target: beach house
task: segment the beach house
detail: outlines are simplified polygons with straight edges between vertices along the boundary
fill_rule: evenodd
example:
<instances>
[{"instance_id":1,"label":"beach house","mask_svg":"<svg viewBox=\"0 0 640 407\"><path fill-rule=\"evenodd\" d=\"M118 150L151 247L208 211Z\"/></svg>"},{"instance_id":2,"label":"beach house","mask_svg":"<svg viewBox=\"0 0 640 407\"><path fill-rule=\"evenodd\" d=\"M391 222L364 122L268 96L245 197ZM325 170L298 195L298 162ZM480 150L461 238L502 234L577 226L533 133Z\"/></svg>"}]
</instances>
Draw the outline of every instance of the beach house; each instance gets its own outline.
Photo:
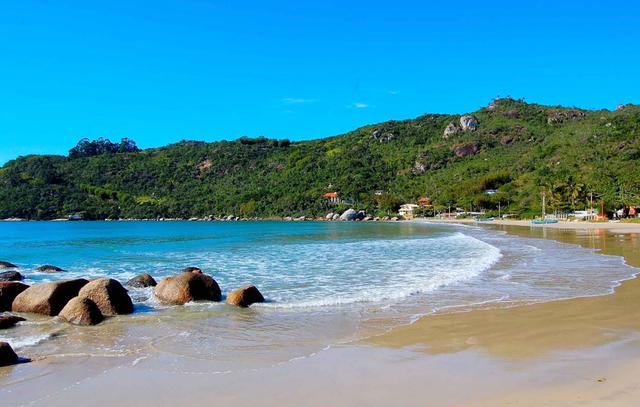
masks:
<instances>
[{"instance_id":1,"label":"beach house","mask_svg":"<svg viewBox=\"0 0 640 407\"><path fill-rule=\"evenodd\" d=\"M341 203L339 196L337 192L328 192L322 195L323 197L328 199L331 203L337 203L335 204Z\"/></svg>"},{"instance_id":2,"label":"beach house","mask_svg":"<svg viewBox=\"0 0 640 407\"><path fill-rule=\"evenodd\" d=\"M402 206L401 204L399 211L399 215L406 219L413 219L414 217L414 210L418 208L420 206L416 204L403 204Z\"/></svg>"}]
</instances>

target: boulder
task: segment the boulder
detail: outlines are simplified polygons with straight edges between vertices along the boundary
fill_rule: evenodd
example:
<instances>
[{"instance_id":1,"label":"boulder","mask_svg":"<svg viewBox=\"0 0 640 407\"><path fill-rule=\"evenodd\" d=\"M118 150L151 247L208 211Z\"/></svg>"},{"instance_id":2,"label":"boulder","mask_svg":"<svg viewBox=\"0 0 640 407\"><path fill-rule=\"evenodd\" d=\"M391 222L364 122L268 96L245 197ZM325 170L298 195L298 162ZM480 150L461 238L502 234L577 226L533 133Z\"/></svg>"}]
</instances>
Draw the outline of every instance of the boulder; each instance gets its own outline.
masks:
<instances>
[{"instance_id":1,"label":"boulder","mask_svg":"<svg viewBox=\"0 0 640 407\"><path fill-rule=\"evenodd\" d=\"M356 220L364 220L366 216L366 212L363 210L359 211L358 211L356 215Z\"/></svg>"},{"instance_id":2,"label":"boulder","mask_svg":"<svg viewBox=\"0 0 640 407\"><path fill-rule=\"evenodd\" d=\"M461 128L454 123L452 122L448 124L443 133L443 138L448 139L450 135L454 135L460 131L461 131Z\"/></svg>"},{"instance_id":3,"label":"boulder","mask_svg":"<svg viewBox=\"0 0 640 407\"><path fill-rule=\"evenodd\" d=\"M472 131L476 129L479 125L479 124L478 120L474 117L469 115L465 115L460 118L460 125L463 131Z\"/></svg>"},{"instance_id":4,"label":"boulder","mask_svg":"<svg viewBox=\"0 0 640 407\"><path fill-rule=\"evenodd\" d=\"M71 299L60 312L58 316L63 320L72 324L79 325L95 325L103 321L104 317L96 303L89 298L77 296Z\"/></svg>"},{"instance_id":5,"label":"boulder","mask_svg":"<svg viewBox=\"0 0 640 407\"><path fill-rule=\"evenodd\" d=\"M65 271L61 268L53 265L47 265L49 264L45 265L39 266L36 270L40 272L55 273Z\"/></svg>"},{"instance_id":6,"label":"boulder","mask_svg":"<svg viewBox=\"0 0 640 407\"><path fill-rule=\"evenodd\" d=\"M0 269L9 268L16 268L18 267L14 264L9 262L4 261L0 261Z\"/></svg>"},{"instance_id":7,"label":"boulder","mask_svg":"<svg viewBox=\"0 0 640 407\"><path fill-rule=\"evenodd\" d=\"M328 213L325 217L326 220L332 220L334 215L334 213Z\"/></svg>"},{"instance_id":8,"label":"boulder","mask_svg":"<svg viewBox=\"0 0 640 407\"><path fill-rule=\"evenodd\" d=\"M122 314L129 314L133 312L133 303L126 289L116 280L109 278L100 278L91 281L80 289L78 296L82 298L87 298L93 301L97 306L102 314L106 316L110 316Z\"/></svg>"},{"instance_id":9,"label":"boulder","mask_svg":"<svg viewBox=\"0 0 640 407\"><path fill-rule=\"evenodd\" d=\"M144 273L133 278L127 281L126 285L129 286L139 288L149 287L153 287L157 285L156 281L150 274Z\"/></svg>"},{"instance_id":10,"label":"boulder","mask_svg":"<svg viewBox=\"0 0 640 407\"><path fill-rule=\"evenodd\" d=\"M52 282L37 284L28 288L15 297L12 306L12 311L17 312L26 312L42 314L52 316L57 316L70 299L76 297L82 287L89 282L85 279L74 279L70 280L63 280Z\"/></svg>"},{"instance_id":11,"label":"boulder","mask_svg":"<svg viewBox=\"0 0 640 407\"><path fill-rule=\"evenodd\" d=\"M17 323L25 320L24 318L12 315L0 315L0 329L5 329L13 327Z\"/></svg>"},{"instance_id":12,"label":"boulder","mask_svg":"<svg viewBox=\"0 0 640 407\"><path fill-rule=\"evenodd\" d=\"M200 268L191 266L189 267L187 267L182 270L183 273L191 273L202 274L202 270Z\"/></svg>"},{"instance_id":13,"label":"boulder","mask_svg":"<svg viewBox=\"0 0 640 407\"><path fill-rule=\"evenodd\" d=\"M11 347L7 342L0 342L0 366L7 366L12 365L18 363L18 357Z\"/></svg>"},{"instance_id":14,"label":"boulder","mask_svg":"<svg viewBox=\"0 0 640 407\"><path fill-rule=\"evenodd\" d=\"M155 289L155 293L159 300L164 303L181 305L191 301L203 300L216 301L220 301L221 297L221 291L216 281L211 277L205 274L187 273L181 273L179 275L165 278L160 281Z\"/></svg>"},{"instance_id":15,"label":"boulder","mask_svg":"<svg viewBox=\"0 0 640 407\"><path fill-rule=\"evenodd\" d=\"M258 289L253 285L247 285L231 292L227 295L226 302L227 304L234 305L242 307L247 307L254 303L260 303L266 301Z\"/></svg>"},{"instance_id":16,"label":"boulder","mask_svg":"<svg viewBox=\"0 0 640 407\"><path fill-rule=\"evenodd\" d=\"M387 142L392 140L395 138L395 134L388 130L389 129L381 128L377 128L379 129L375 129L372 133L372 137L373 139L378 141L381 143Z\"/></svg>"},{"instance_id":17,"label":"boulder","mask_svg":"<svg viewBox=\"0 0 640 407\"><path fill-rule=\"evenodd\" d=\"M503 116L507 118L510 118L515 119L520 117L520 114L518 110L509 110L504 112L503 111Z\"/></svg>"},{"instance_id":18,"label":"boulder","mask_svg":"<svg viewBox=\"0 0 640 407\"><path fill-rule=\"evenodd\" d=\"M10 311L12 308L12 304L15 298L29 287L28 285L21 283L11 281L13 282L0 282L0 312L5 311Z\"/></svg>"},{"instance_id":19,"label":"boulder","mask_svg":"<svg viewBox=\"0 0 640 407\"><path fill-rule=\"evenodd\" d=\"M478 153L480 149L478 144L474 142L459 144L453 147L453 153L458 157L462 158L474 155Z\"/></svg>"},{"instance_id":20,"label":"boulder","mask_svg":"<svg viewBox=\"0 0 640 407\"><path fill-rule=\"evenodd\" d=\"M0 281L19 281L23 279L24 277L19 272L15 271L7 271L5 272L1 272L0 275Z\"/></svg>"},{"instance_id":21,"label":"boulder","mask_svg":"<svg viewBox=\"0 0 640 407\"><path fill-rule=\"evenodd\" d=\"M341 216L340 214L340 220L352 221L356 219L358 212L351 208L351 209L346 210Z\"/></svg>"}]
</instances>

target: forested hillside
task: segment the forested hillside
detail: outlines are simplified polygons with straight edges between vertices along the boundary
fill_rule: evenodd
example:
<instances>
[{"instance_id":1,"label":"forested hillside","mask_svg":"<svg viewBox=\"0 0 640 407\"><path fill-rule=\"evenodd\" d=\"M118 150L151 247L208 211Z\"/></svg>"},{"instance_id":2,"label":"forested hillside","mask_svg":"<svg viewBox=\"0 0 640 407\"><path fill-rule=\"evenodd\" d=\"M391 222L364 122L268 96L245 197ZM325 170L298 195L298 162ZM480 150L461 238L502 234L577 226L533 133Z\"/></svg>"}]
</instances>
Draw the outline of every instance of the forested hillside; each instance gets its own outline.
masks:
<instances>
[{"instance_id":1,"label":"forested hillside","mask_svg":"<svg viewBox=\"0 0 640 407\"><path fill-rule=\"evenodd\" d=\"M596 111L536 105L510 99L498 99L485 108L465 116L429 114L410 120L389 122L363 127L347 134L319 140L296 142L260 138L210 143L186 141L160 148L138 150L130 139L118 144L91 143L85 140L71 150L68 157L37 155L19 157L0 168L0 218L52 219L80 212L87 219L122 218L184 218L228 214L244 216L317 216L340 207L353 206L373 212L389 212L401 202L414 202L421 196L429 196L437 208L456 206L493 211L500 205L503 211L525 216L540 211L540 193L547 192L550 210L584 209L587 197L593 192L596 201L604 200L607 210L626 204L640 205L640 107L631 105L620 106L616 111ZM351 204L332 204L322 194L334 191Z\"/></svg>"}]
</instances>

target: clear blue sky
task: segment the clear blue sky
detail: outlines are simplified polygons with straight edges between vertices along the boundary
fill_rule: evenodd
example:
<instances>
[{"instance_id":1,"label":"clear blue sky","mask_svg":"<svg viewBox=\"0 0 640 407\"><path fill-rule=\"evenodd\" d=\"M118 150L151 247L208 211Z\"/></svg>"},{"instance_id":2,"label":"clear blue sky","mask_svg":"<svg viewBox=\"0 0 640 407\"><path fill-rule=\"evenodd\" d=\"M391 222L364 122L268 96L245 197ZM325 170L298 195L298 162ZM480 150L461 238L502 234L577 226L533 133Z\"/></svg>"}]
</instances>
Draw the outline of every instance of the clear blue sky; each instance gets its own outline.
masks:
<instances>
[{"instance_id":1,"label":"clear blue sky","mask_svg":"<svg viewBox=\"0 0 640 407\"><path fill-rule=\"evenodd\" d=\"M82 137L134 138L142 148L162 145L183 139L216 140L259 135L297 140L334 135L367 124L390 119L404 119L431 112L463 113L486 105L493 97L510 95L541 103L571 105L589 108L613 108L619 103L640 102L640 6L637 2L541 1L406 1L275 1L271 2L194 0L117 1L3 0L0 4L0 164L19 155L31 153L65 153Z\"/></svg>"}]
</instances>

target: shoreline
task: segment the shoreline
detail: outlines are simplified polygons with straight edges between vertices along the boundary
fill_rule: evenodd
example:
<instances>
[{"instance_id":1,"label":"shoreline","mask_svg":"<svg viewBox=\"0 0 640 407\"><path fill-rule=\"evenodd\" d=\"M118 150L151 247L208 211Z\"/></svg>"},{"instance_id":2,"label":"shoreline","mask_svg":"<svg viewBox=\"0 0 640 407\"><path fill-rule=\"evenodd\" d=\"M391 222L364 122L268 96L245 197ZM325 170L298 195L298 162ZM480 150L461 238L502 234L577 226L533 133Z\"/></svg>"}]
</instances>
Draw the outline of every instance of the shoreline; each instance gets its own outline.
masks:
<instances>
[{"instance_id":1,"label":"shoreline","mask_svg":"<svg viewBox=\"0 0 640 407\"><path fill-rule=\"evenodd\" d=\"M640 380L635 379L640 373L640 278L637 272L634 277L620 281L610 294L587 296L537 303L502 307L498 306L425 316L411 325L397 328L368 342L381 346L396 348L410 348L432 355L438 355L479 350L495 358L520 361L552 360L557 364L569 369L580 360L592 360L587 371L572 371L573 377L561 382L552 382L539 386L522 385L465 405L601 405L605 400L607 405L632 405L640 395ZM623 223L592 223L560 222L556 224L536 225L523 221L507 221L481 222L457 220L433 223L475 225L505 232L509 235L535 237L580 245L595 250L600 254L620 256L632 267L640 268L640 225ZM528 381L542 381L539 375L533 374ZM554 360L555 355L564 355L561 361ZM587 381L584 377L585 373L594 374ZM624 352L616 352L617 348L625 348Z\"/></svg>"},{"instance_id":2,"label":"shoreline","mask_svg":"<svg viewBox=\"0 0 640 407\"><path fill-rule=\"evenodd\" d=\"M283 362L252 370L212 371L210 361L181 355L170 349L162 350L152 343L153 352L139 351L115 358L97 354L55 355L0 371L0 395L10 405L58 406L86 402L88 397L95 397L95 405L199 405L201 400L215 396L219 401L245 405L259 403L266 406L300 403L316 406L389 405L479 405L600 405L604 399L611 405L631 405L640 394L635 378L640 372L640 279L636 277L621 282L612 293L529 304L503 305L492 303L466 310L446 311L422 317L412 324L398 327L378 336L332 346ZM536 225L497 221L477 224L510 235L548 239L575 244L607 254L623 257L629 266L640 267L640 225L632 224L619 234L611 224L608 230L595 224L569 229L560 224ZM116 336L133 328L115 318L110 324ZM162 389L174 384L170 391L136 392L136 388ZM442 224L476 224L474 221L452 222ZM244 319L251 315L237 314Z\"/></svg>"}]
</instances>

